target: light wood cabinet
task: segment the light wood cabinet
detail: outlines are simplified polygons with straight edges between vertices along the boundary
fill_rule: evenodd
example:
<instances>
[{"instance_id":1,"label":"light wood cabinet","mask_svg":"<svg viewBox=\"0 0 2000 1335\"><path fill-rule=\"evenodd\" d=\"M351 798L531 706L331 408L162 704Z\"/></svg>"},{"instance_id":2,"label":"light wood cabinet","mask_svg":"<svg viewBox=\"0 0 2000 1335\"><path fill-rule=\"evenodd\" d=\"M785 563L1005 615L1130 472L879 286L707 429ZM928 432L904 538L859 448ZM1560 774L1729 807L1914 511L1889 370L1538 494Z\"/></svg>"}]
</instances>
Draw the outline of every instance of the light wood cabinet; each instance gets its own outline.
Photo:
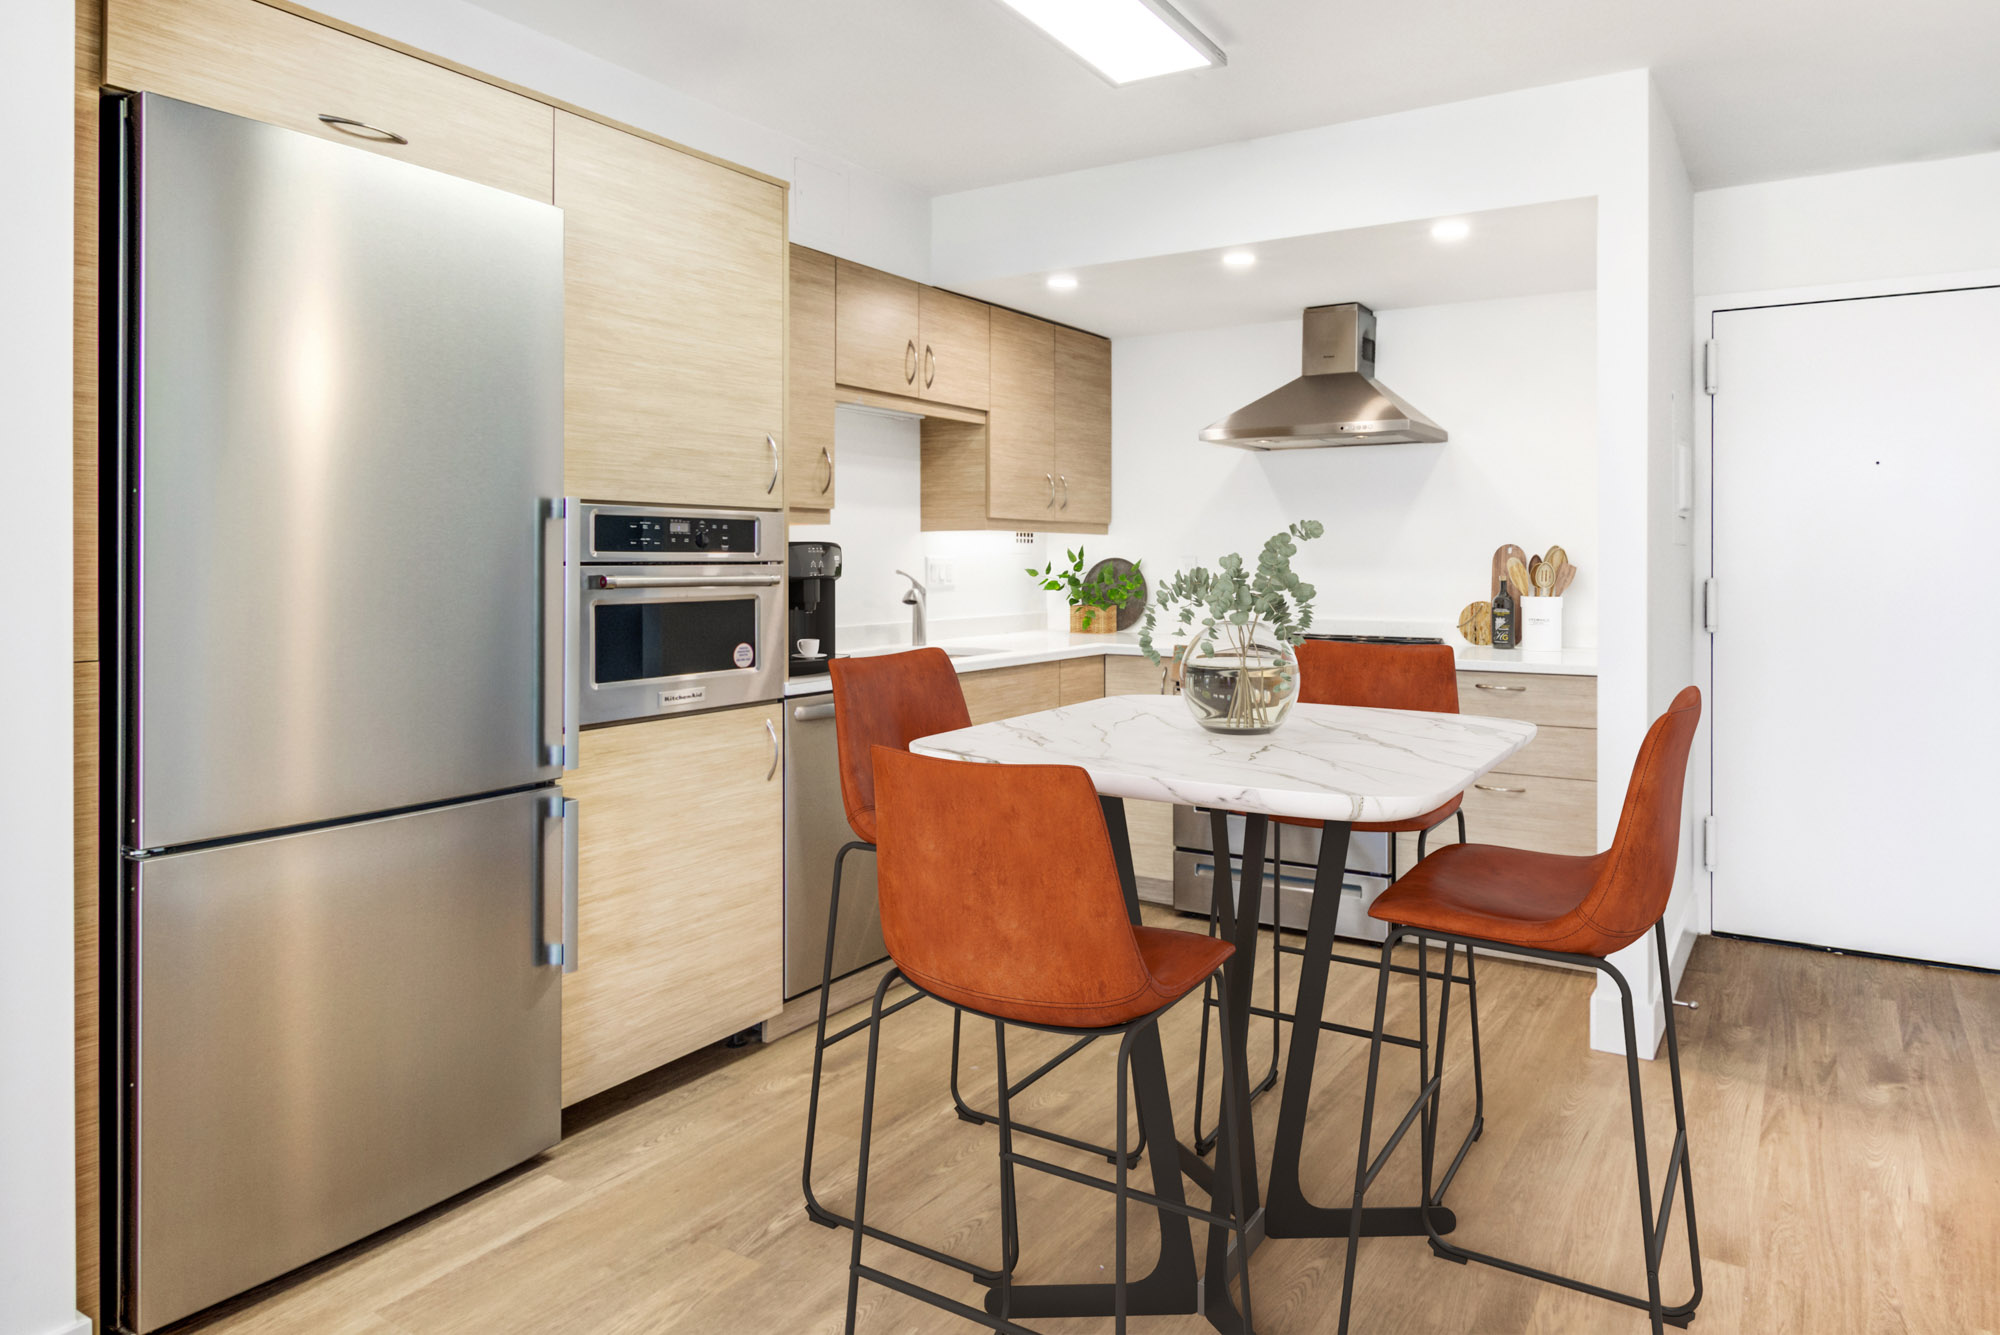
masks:
<instances>
[{"instance_id":1,"label":"light wood cabinet","mask_svg":"<svg viewBox=\"0 0 2000 1335\"><path fill-rule=\"evenodd\" d=\"M1061 665L1057 662L1045 662L964 673L959 679L972 724L976 725L1059 707L1062 703Z\"/></svg>"},{"instance_id":2,"label":"light wood cabinet","mask_svg":"<svg viewBox=\"0 0 2000 1335\"><path fill-rule=\"evenodd\" d=\"M1109 525L1111 514L1111 349L1109 340L1059 325L1054 332L1054 462L1058 486L1058 522L1060 527Z\"/></svg>"},{"instance_id":3,"label":"light wood cabinet","mask_svg":"<svg viewBox=\"0 0 2000 1335\"><path fill-rule=\"evenodd\" d=\"M556 126L555 203L565 210L566 490L596 500L772 507L782 504L778 437L784 418L784 307L789 276L783 190L776 185L573 114L559 113Z\"/></svg>"},{"instance_id":4,"label":"light wood cabinet","mask_svg":"<svg viewBox=\"0 0 2000 1335\"><path fill-rule=\"evenodd\" d=\"M793 244L790 248L787 387L785 431L785 500L788 511L829 511L835 503L835 412L836 260L830 255Z\"/></svg>"},{"instance_id":5,"label":"light wood cabinet","mask_svg":"<svg viewBox=\"0 0 2000 1335\"><path fill-rule=\"evenodd\" d=\"M564 793L579 800L578 967L563 983L563 1103L576 1102L775 1015L782 1005L783 817L780 707L765 705L584 731L580 767L564 780Z\"/></svg>"},{"instance_id":6,"label":"light wood cabinet","mask_svg":"<svg viewBox=\"0 0 2000 1335\"><path fill-rule=\"evenodd\" d=\"M1059 703L1063 706L1103 698L1105 694L1105 657L1093 655L1088 657L1059 660Z\"/></svg>"},{"instance_id":7,"label":"light wood cabinet","mask_svg":"<svg viewBox=\"0 0 2000 1335\"><path fill-rule=\"evenodd\" d=\"M921 371L922 309L921 286L913 281L841 259L837 266L836 378L839 384L917 398Z\"/></svg>"},{"instance_id":8,"label":"light wood cabinet","mask_svg":"<svg viewBox=\"0 0 2000 1335\"><path fill-rule=\"evenodd\" d=\"M546 201L551 199L552 107L298 15L251 0L110 0L105 9L103 83L116 88L157 93L326 138Z\"/></svg>"},{"instance_id":9,"label":"light wood cabinet","mask_svg":"<svg viewBox=\"0 0 2000 1335\"><path fill-rule=\"evenodd\" d=\"M1048 526L1055 516L1054 447L1055 382L1054 365L1055 325L1010 311L994 310L991 317L991 395L987 428L986 512L989 519Z\"/></svg>"},{"instance_id":10,"label":"light wood cabinet","mask_svg":"<svg viewBox=\"0 0 2000 1335\"><path fill-rule=\"evenodd\" d=\"M981 410L989 408L990 308L986 304L927 286L920 293L921 320L919 394L923 400Z\"/></svg>"}]
</instances>

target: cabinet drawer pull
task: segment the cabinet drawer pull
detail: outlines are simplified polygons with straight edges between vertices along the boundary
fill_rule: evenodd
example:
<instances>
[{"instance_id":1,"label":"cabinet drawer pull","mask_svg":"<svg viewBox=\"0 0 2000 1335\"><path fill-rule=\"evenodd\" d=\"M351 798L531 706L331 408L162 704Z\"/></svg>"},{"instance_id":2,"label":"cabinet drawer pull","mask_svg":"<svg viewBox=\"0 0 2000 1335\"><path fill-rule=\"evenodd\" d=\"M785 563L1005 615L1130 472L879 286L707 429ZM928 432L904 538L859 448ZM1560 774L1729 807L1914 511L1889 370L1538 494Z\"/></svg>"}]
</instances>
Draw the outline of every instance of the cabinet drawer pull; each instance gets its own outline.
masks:
<instances>
[{"instance_id":1,"label":"cabinet drawer pull","mask_svg":"<svg viewBox=\"0 0 2000 1335\"><path fill-rule=\"evenodd\" d=\"M1480 791L1510 794L1527 794L1527 789L1475 783L1473 787Z\"/></svg>"},{"instance_id":2,"label":"cabinet drawer pull","mask_svg":"<svg viewBox=\"0 0 2000 1335\"><path fill-rule=\"evenodd\" d=\"M906 346L906 364L905 373L906 383L914 383L916 377L917 363L917 350L916 345L912 339Z\"/></svg>"},{"instance_id":3,"label":"cabinet drawer pull","mask_svg":"<svg viewBox=\"0 0 2000 1335\"><path fill-rule=\"evenodd\" d=\"M317 119L325 125L350 136L376 142L398 145L406 145L410 142L400 134L350 118L328 114L320 114Z\"/></svg>"},{"instance_id":4,"label":"cabinet drawer pull","mask_svg":"<svg viewBox=\"0 0 2000 1335\"><path fill-rule=\"evenodd\" d=\"M819 493L823 495L830 491L834 478L834 463L829 447L823 445L821 455L826 467L826 476L825 481L819 489Z\"/></svg>"},{"instance_id":5,"label":"cabinet drawer pull","mask_svg":"<svg viewBox=\"0 0 2000 1335\"><path fill-rule=\"evenodd\" d=\"M780 757L780 746L776 726L768 718L763 721L769 740L771 752L771 758L766 777L768 783L776 774Z\"/></svg>"},{"instance_id":6,"label":"cabinet drawer pull","mask_svg":"<svg viewBox=\"0 0 2000 1335\"><path fill-rule=\"evenodd\" d=\"M766 488L766 493L770 494L774 491L780 477L780 450L774 436L767 433L765 438L771 453L771 476Z\"/></svg>"},{"instance_id":7,"label":"cabinet drawer pull","mask_svg":"<svg viewBox=\"0 0 2000 1335\"><path fill-rule=\"evenodd\" d=\"M933 385L935 377L935 357L933 349L927 344L924 350L925 367L924 386L928 389Z\"/></svg>"},{"instance_id":8,"label":"cabinet drawer pull","mask_svg":"<svg viewBox=\"0 0 2000 1335\"><path fill-rule=\"evenodd\" d=\"M1524 686L1512 685L1504 685L1482 682L1473 683L1476 689L1492 691L1511 692L1525 692L1528 688Z\"/></svg>"}]
</instances>

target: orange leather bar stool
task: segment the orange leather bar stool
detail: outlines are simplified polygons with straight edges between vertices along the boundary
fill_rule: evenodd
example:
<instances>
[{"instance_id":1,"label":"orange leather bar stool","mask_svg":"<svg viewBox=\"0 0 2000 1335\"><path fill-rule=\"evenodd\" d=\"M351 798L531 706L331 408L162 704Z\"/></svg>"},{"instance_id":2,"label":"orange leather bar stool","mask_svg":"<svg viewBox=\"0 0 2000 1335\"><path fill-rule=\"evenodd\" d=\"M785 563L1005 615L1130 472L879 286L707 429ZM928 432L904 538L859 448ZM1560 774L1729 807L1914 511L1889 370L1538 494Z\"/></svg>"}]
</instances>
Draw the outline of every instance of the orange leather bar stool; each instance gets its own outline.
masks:
<instances>
[{"instance_id":1,"label":"orange leather bar stool","mask_svg":"<svg viewBox=\"0 0 2000 1335\"><path fill-rule=\"evenodd\" d=\"M1190 1219L1210 1225L1212 1255L1221 1254L1220 1238L1234 1232L1241 1259L1250 1256L1248 1223L1230 1203L1249 1200L1235 1135L1225 1135L1213 1213L1185 1202L1157 1021L1170 1006L1216 976L1235 947L1203 935L1133 924L1098 797L1085 770L1066 766L993 766L925 757L878 746L872 755L879 856L878 892L884 938L896 966L878 985L871 1012L845 1329L854 1331L860 1281L865 1278L993 1330L1020 1331L1013 1277L1016 1229L1015 1168L1026 1167L1114 1194L1116 1264L1107 1307L1121 1333L1133 1301L1126 1273L1127 1212L1132 1198L1159 1211L1162 1271L1175 1271L1191 1297L1194 1283ZM863 1263L863 1241L878 1235L865 1224L884 996L897 978L965 1015L992 1021L996 1037L1002 1261L984 1311ZM1109 1182L1015 1151L1003 1031L1006 1025L1117 1039L1115 1181ZM1151 1156L1154 1193L1131 1188L1126 1154L1128 1070L1142 1125L1150 1126L1160 1150ZM1227 1125L1247 1111L1240 1076L1240 1052L1224 1049ZM1243 1329L1251 1329L1248 1264L1240 1266ZM1212 1275L1208 1302L1227 1304L1226 1282Z\"/></svg>"},{"instance_id":2,"label":"orange leather bar stool","mask_svg":"<svg viewBox=\"0 0 2000 1335\"><path fill-rule=\"evenodd\" d=\"M1665 1008L1665 1030L1676 1130L1657 1212L1651 1194L1632 989L1606 957L1652 932L1662 990L1671 986L1663 918L1678 859L1682 794L1689 749L1700 716L1700 693L1689 686L1650 728L1640 749L1613 844L1608 851L1588 857L1554 855L1493 846L1458 844L1428 856L1375 902L1369 912L1392 926L1383 950L1356 1168L1353 1218L1358 1220L1366 1191L1414 1120L1419 1119L1423 1190L1429 1202L1454 951L1486 945L1565 964L1589 966L1608 975L1620 991L1647 1294L1641 1298L1449 1244L1432 1229L1429 1240L1436 1255L1461 1263L1476 1261L1645 1310L1657 1335L1666 1324L1687 1325L1701 1298L1701 1275L1680 1063L1671 997ZM1376 1158L1370 1159L1370 1140L1392 950L1402 940L1444 943L1447 952L1438 1008L1436 1062L1428 1057L1427 959L1418 966L1422 1089ZM1669 1308L1662 1303L1659 1274L1677 1182L1682 1192L1694 1293L1686 1302ZM1350 1232L1339 1329L1347 1330L1359 1237Z\"/></svg>"},{"instance_id":3,"label":"orange leather bar stool","mask_svg":"<svg viewBox=\"0 0 2000 1335\"><path fill-rule=\"evenodd\" d=\"M812 1179L824 1056L829 1048L864 1030L866 1021L857 1021L831 1036L827 1033L834 950L839 924L843 867L850 853L876 848L877 822L873 751L881 746L904 752L914 739L971 725L955 668L942 649L928 648L865 658L835 658L829 665L834 698L838 757L844 807L854 838L836 853L829 910L801 1181L809 1216L826 1227L852 1226L852 1220L826 1207L815 1194ZM954 1017L950 1086L958 1116L973 1123L994 1123L993 1115L972 1109L958 1093L960 1018ZM1111 1151L1022 1124L1016 1131L1056 1139L1080 1149L1109 1155ZM904 1245L941 1263L963 1267L956 1259L879 1231L876 1236ZM1077 1050L1073 1049L1016 1084L1016 1093ZM912 995L890 1006L890 1014L922 998ZM972 1267L973 1272L991 1280L997 1273Z\"/></svg>"},{"instance_id":4,"label":"orange leather bar stool","mask_svg":"<svg viewBox=\"0 0 2000 1335\"><path fill-rule=\"evenodd\" d=\"M1445 644L1403 644L1308 640L1297 647L1301 702L1365 708L1396 709L1455 714L1460 713L1455 653ZM1416 832L1418 860L1424 859L1428 834L1455 816L1459 843L1467 840L1461 793L1427 814L1399 821L1353 823L1352 833L1384 833L1388 841L1388 882L1397 879L1397 834ZM1301 947L1284 945L1277 923L1275 882L1272 933L1272 1005L1252 1012L1272 1020L1273 1046L1269 1067L1252 1090L1253 1098L1276 1085L1280 1024L1295 1019L1278 1001L1282 956L1303 954ZM1475 1114L1468 1144L1483 1132L1483 1072L1473 956L1467 951L1465 963L1474 1068ZM1281 857L1282 826L1315 827L1320 823L1295 817L1273 817L1273 861ZM1204 1083L1197 1085L1195 1105L1196 1150L1205 1154L1214 1139L1200 1130ZM1378 961L1335 952L1333 961L1375 970ZM1226 837L1224 818L1214 813L1215 847ZM1324 1029L1365 1036L1367 1032L1322 1021ZM1204 1024L1199 1070L1205 1077L1207 1028ZM1315 885L1315 893L1340 894L1341 885ZM1347 869L1347 874L1380 877L1382 873ZM1211 910L1211 932L1220 924L1215 910Z\"/></svg>"}]
</instances>

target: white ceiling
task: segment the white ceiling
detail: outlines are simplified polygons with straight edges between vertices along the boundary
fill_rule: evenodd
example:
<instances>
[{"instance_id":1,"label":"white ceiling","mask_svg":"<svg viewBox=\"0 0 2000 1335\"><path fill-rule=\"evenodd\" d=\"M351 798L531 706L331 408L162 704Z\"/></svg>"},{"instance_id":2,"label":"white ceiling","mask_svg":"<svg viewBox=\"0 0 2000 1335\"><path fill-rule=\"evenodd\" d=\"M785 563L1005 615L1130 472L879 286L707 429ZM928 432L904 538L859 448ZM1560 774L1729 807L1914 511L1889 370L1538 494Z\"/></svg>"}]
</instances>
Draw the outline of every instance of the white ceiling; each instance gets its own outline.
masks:
<instances>
[{"instance_id":1,"label":"white ceiling","mask_svg":"<svg viewBox=\"0 0 2000 1335\"><path fill-rule=\"evenodd\" d=\"M1114 88L995 0L479 0L486 7L684 92L933 194L942 193L1635 68L1654 69L1698 188L2000 149L2000 8L1993 0L1248 0L1177 0L1178 7L1227 50L1229 66Z\"/></svg>"},{"instance_id":2,"label":"white ceiling","mask_svg":"<svg viewBox=\"0 0 2000 1335\"><path fill-rule=\"evenodd\" d=\"M1585 198L1462 215L1472 228L1466 240L1446 245L1432 239L1430 219L1291 238L1250 247L1258 262L1248 270L1227 269L1220 249L1159 256L1067 270L1079 280L1075 291L1051 292L1042 273L972 283L969 295L1112 337L1234 326L1295 318L1305 306L1357 300L1378 310L1589 289L1595 287L1595 202Z\"/></svg>"}]
</instances>

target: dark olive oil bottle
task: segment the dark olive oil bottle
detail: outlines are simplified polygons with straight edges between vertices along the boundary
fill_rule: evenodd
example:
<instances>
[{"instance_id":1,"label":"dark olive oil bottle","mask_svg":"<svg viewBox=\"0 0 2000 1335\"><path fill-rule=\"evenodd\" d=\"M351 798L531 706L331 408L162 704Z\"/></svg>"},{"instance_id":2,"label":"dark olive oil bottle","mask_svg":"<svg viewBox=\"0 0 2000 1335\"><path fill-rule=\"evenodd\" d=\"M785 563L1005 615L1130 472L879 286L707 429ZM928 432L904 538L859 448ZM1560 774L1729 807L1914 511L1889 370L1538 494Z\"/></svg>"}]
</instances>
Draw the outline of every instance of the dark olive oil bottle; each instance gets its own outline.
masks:
<instances>
[{"instance_id":1,"label":"dark olive oil bottle","mask_svg":"<svg viewBox=\"0 0 2000 1335\"><path fill-rule=\"evenodd\" d=\"M1518 635L1516 600L1507 580L1502 580L1499 593L1493 601L1491 613L1491 644L1495 649L1512 649L1517 647Z\"/></svg>"}]
</instances>

